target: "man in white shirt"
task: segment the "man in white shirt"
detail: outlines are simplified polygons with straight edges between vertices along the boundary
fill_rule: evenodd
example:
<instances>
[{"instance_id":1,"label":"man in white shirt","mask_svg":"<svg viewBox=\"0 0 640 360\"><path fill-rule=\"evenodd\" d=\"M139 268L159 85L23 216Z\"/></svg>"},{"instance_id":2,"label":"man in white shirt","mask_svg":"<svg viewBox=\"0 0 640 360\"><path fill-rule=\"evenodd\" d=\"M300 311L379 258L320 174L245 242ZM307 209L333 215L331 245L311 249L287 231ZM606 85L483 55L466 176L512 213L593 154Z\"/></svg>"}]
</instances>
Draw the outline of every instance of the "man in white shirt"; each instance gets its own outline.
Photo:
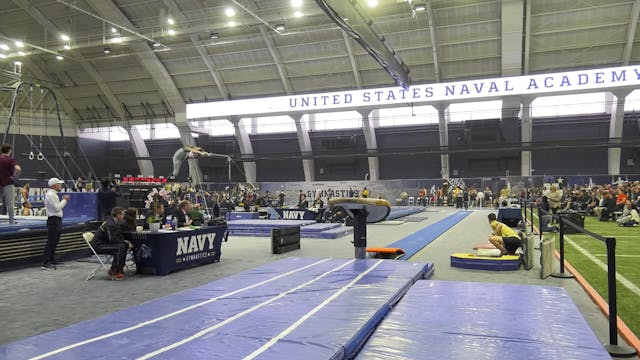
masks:
<instances>
[{"instance_id":1,"label":"man in white shirt","mask_svg":"<svg viewBox=\"0 0 640 360\"><path fill-rule=\"evenodd\" d=\"M59 199L58 194L62 188L63 181L55 177L48 180L48 184L49 188L46 193L45 198L45 206L47 218L47 226L48 236L46 245L44 251L44 261L41 268L44 270L55 270L55 251L61 235L62 227L63 208L70 199L70 195L64 195L62 200Z\"/></svg>"}]
</instances>

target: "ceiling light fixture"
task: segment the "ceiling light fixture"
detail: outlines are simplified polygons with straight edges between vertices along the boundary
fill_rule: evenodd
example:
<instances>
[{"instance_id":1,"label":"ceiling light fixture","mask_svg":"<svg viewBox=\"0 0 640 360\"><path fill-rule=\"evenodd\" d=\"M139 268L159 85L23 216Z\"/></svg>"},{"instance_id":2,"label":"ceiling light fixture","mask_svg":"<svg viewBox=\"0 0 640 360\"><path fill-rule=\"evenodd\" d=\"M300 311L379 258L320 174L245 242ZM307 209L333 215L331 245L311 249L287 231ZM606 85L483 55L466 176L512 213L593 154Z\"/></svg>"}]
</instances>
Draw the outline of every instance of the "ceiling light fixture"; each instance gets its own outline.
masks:
<instances>
[{"instance_id":1,"label":"ceiling light fixture","mask_svg":"<svg viewBox=\"0 0 640 360\"><path fill-rule=\"evenodd\" d=\"M69 41L70 39L70 37L68 35L64 34L60 34L60 38L64 41Z\"/></svg>"},{"instance_id":2,"label":"ceiling light fixture","mask_svg":"<svg viewBox=\"0 0 640 360\"><path fill-rule=\"evenodd\" d=\"M175 21L170 17L168 18L167 19L167 23L170 25L174 25L175 23Z\"/></svg>"},{"instance_id":3,"label":"ceiling light fixture","mask_svg":"<svg viewBox=\"0 0 640 360\"><path fill-rule=\"evenodd\" d=\"M66 44L63 46L65 50L70 50L71 48L72 47L68 44Z\"/></svg>"},{"instance_id":4,"label":"ceiling light fixture","mask_svg":"<svg viewBox=\"0 0 640 360\"><path fill-rule=\"evenodd\" d=\"M419 12L425 11L426 10L426 6L423 4L421 5L415 5L414 7L414 11Z\"/></svg>"},{"instance_id":5,"label":"ceiling light fixture","mask_svg":"<svg viewBox=\"0 0 640 360\"><path fill-rule=\"evenodd\" d=\"M226 24L230 27L234 27L236 26L236 22L234 21L230 21Z\"/></svg>"},{"instance_id":6,"label":"ceiling light fixture","mask_svg":"<svg viewBox=\"0 0 640 360\"><path fill-rule=\"evenodd\" d=\"M156 42L155 42L151 45L154 47L159 47L162 45L160 43Z\"/></svg>"},{"instance_id":7,"label":"ceiling light fixture","mask_svg":"<svg viewBox=\"0 0 640 360\"><path fill-rule=\"evenodd\" d=\"M9 46L3 43L0 43L0 49L7 50L11 49L10 48Z\"/></svg>"},{"instance_id":8,"label":"ceiling light fixture","mask_svg":"<svg viewBox=\"0 0 640 360\"><path fill-rule=\"evenodd\" d=\"M295 11L294 13L294 17L298 18L303 17L304 14L300 11Z\"/></svg>"},{"instance_id":9,"label":"ceiling light fixture","mask_svg":"<svg viewBox=\"0 0 640 360\"><path fill-rule=\"evenodd\" d=\"M226 10L225 8L225 13L227 17L231 17L235 16L236 12L233 8L227 8Z\"/></svg>"},{"instance_id":10,"label":"ceiling light fixture","mask_svg":"<svg viewBox=\"0 0 640 360\"><path fill-rule=\"evenodd\" d=\"M378 0L368 0L368 6L373 8L374 6L375 8L378 4Z\"/></svg>"},{"instance_id":11,"label":"ceiling light fixture","mask_svg":"<svg viewBox=\"0 0 640 360\"><path fill-rule=\"evenodd\" d=\"M24 56L27 54L23 51L18 51L18 55L23 56Z\"/></svg>"},{"instance_id":12,"label":"ceiling light fixture","mask_svg":"<svg viewBox=\"0 0 640 360\"><path fill-rule=\"evenodd\" d=\"M56 59L59 60L63 60L64 58L64 57L60 55L56 55Z\"/></svg>"},{"instance_id":13,"label":"ceiling light fixture","mask_svg":"<svg viewBox=\"0 0 640 360\"><path fill-rule=\"evenodd\" d=\"M168 29L167 33L171 36L174 36L176 33L177 32L173 29Z\"/></svg>"},{"instance_id":14,"label":"ceiling light fixture","mask_svg":"<svg viewBox=\"0 0 640 360\"><path fill-rule=\"evenodd\" d=\"M115 27L111 27L111 33L114 34L118 33L118 31Z\"/></svg>"},{"instance_id":15,"label":"ceiling light fixture","mask_svg":"<svg viewBox=\"0 0 640 360\"><path fill-rule=\"evenodd\" d=\"M120 43L124 40L119 36L117 36L113 38L110 40L114 43Z\"/></svg>"},{"instance_id":16,"label":"ceiling light fixture","mask_svg":"<svg viewBox=\"0 0 640 360\"><path fill-rule=\"evenodd\" d=\"M210 39L218 39L219 37L219 33L214 32L210 32Z\"/></svg>"},{"instance_id":17,"label":"ceiling light fixture","mask_svg":"<svg viewBox=\"0 0 640 360\"><path fill-rule=\"evenodd\" d=\"M7 55L4 54L0 54L0 58L5 59L7 58Z\"/></svg>"},{"instance_id":18,"label":"ceiling light fixture","mask_svg":"<svg viewBox=\"0 0 640 360\"><path fill-rule=\"evenodd\" d=\"M276 30L280 31L285 30L285 25L283 24L276 24L275 27Z\"/></svg>"},{"instance_id":19,"label":"ceiling light fixture","mask_svg":"<svg viewBox=\"0 0 640 360\"><path fill-rule=\"evenodd\" d=\"M303 2L302 0L291 0L291 4L292 6L297 8L302 6Z\"/></svg>"},{"instance_id":20,"label":"ceiling light fixture","mask_svg":"<svg viewBox=\"0 0 640 360\"><path fill-rule=\"evenodd\" d=\"M15 41L15 45L19 48L23 48L25 46L23 42L19 41Z\"/></svg>"},{"instance_id":21,"label":"ceiling light fixture","mask_svg":"<svg viewBox=\"0 0 640 360\"><path fill-rule=\"evenodd\" d=\"M107 47L106 46L103 50L104 53L106 54L110 54L111 52L111 48Z\"/></svg>"}]
</instances>

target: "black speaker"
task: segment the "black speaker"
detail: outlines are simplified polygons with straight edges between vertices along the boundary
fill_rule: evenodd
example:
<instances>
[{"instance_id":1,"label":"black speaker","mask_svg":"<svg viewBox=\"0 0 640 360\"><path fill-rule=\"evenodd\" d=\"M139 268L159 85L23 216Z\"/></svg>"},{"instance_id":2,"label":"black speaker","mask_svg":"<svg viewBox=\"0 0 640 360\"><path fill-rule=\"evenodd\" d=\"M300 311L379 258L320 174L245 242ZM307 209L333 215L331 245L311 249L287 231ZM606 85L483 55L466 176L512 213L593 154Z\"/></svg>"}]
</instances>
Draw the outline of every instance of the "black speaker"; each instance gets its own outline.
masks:
<instances>
[{"instance_id":1,"label":"black speaker","mask_svg":"<svg viewBox=\"0 0 640 360\"><path fill-rule=\"evenodd\" d=\"M300 249L300 226L291 226L293 227L276 228L272 229L271 233L272 247L272 254L282 254L291 251L295 250Z\"/></svg>"}]
</instances>

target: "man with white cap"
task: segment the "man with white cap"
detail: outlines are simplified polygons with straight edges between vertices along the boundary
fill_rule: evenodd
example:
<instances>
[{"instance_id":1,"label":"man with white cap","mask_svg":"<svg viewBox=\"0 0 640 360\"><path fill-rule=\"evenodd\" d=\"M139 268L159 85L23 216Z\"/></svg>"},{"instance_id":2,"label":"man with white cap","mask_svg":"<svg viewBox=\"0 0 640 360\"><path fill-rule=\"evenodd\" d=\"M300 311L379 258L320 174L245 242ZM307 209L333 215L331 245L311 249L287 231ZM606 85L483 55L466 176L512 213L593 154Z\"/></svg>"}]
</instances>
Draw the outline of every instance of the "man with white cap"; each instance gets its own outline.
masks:
<instances>
[{"instance_id":1,"label":"man with white cap","mask_svg":"<svg viewBox=\"0 0 640 360\"><path fill-rule=\"evenodd\" d=\"M44 251L44 261L42 267L43 270L55 270L55 251L61 235L62 227L62 221L63 213L62 208L66 205L70 198L70 195L64 195L61 201L58 196L58 193L62 188L63 181L55 177L48 180L49 189L47 191L45 197L45 206L47 217L47 224L48 236L46 245Z\"/></svg>"}]
</instances>

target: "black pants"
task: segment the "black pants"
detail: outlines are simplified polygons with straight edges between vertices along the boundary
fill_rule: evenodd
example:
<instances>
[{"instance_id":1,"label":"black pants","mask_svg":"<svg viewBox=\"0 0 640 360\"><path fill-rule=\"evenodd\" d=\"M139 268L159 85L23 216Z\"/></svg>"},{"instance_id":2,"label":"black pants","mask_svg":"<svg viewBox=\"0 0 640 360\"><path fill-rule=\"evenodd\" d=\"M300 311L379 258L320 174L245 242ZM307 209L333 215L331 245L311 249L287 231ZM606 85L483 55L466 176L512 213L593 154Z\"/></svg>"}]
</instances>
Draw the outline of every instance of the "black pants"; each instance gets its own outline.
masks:
<instances>
[{"instance_id":1,"label":"black pants","mask_svg":"<svg viewBox=\"0 0 640 360\"><path fill-rule=\"evenodd\" d=\"M55 263L55 253L60 237L62 229L62 218L54 216L47 217L47 232L48 230L47 242L44 249L44 264L50 264Z\"/></svg>"},{"instance_id":2,"label":"black pants","mask_svg":"<svg viewBox=\"0 0 640 360\"><path fill-rule=\"evenodd\" d=\"M107 254L113 256L113 260L111 266L111 272L122 272L125 264L127 248L127 245L123 244L104 244L96 247L95 249L98 254Z\"/></svg>"}]
</instances>

